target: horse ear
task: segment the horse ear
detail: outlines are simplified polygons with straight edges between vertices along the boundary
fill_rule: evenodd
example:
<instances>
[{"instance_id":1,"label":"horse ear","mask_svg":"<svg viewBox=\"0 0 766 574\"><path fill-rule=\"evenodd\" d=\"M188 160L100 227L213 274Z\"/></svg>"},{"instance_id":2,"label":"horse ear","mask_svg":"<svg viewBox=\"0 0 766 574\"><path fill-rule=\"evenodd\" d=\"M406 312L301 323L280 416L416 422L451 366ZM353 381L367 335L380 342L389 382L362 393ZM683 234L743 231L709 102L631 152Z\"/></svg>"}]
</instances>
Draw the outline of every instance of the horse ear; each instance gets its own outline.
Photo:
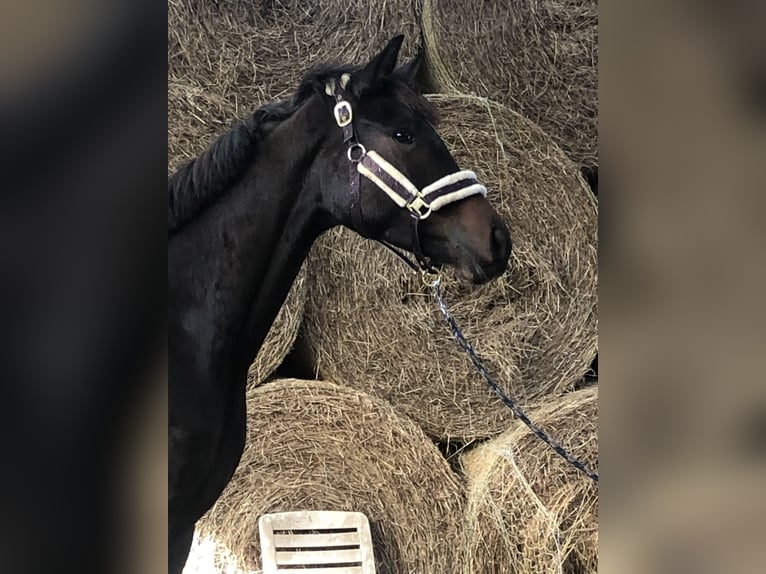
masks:
<instances>
[{"instance_id":1,"label":"horse ear","mask_svg":"<svg viewBox=\"0 0 766 574\"><path fill-rule=\"evenodd\" d=\"M374 57L361 69L352 75L351 84L351 89L354 96L359 97L372 86L377 79L390 75L394 70L400 49L404 39L404 35L400 34L392 38L381 52Z\"/></svg>"},{"instance_id":2,"label":"horse ear","mask_svg":"<svg viewBox=\"0 0 766 574\"><path fill-rule=\"evenodd\" d=\"M421 50L413 59L396 69L393 73L393 75L417 91L420 87L420 83L418 80L418 75L421 69L422 63L424 58Z\"/></svg>"}]
</instances>

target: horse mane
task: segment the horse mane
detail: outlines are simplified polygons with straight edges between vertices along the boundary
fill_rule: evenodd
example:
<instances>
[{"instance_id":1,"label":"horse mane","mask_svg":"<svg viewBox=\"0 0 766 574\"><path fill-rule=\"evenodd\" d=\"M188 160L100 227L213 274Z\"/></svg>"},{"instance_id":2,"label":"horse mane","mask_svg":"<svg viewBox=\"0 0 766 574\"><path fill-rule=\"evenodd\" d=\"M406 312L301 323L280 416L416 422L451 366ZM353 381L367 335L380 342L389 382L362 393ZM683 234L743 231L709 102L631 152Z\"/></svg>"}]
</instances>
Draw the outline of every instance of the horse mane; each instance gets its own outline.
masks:
<instances>
[{"instance_id":1,"label":"horse mane","mask_svg":"<svg viewBox=\"0 0 766 574\"><path fill-rule=\"evenodd\" d=\"M175 232L198 216L204 209L236 183L252 160L260 143L278 124L288 118L315 93L322 93L327 79L336 78L344 73L356 71L358 67L321 64L308 72L301 82L292 99L267 104L258 109L250 116L235 123L230 129L215 140L204 152L180 166L168 179L168 234ZM407 107L433 125L439 121L435 109L428 101L397 77L383 78L373 87L373 91L395 97Z\"/></svg>"},{"instance_id":2,"label":"horse mane","mask_svg":"<svg viewBox=\"0 0 766 574\"><path fill-rule=\"evenodd\" d=\"M277 123L282 121L291 115L294 110L290 101L266 104L246 119L238 121L226 132L215 140L203 153L181 165L168 180L168 234L176 231L193 219L218 197L233 185L242 174L251 161L259 144Z\"/></svg>"}]
</instances>

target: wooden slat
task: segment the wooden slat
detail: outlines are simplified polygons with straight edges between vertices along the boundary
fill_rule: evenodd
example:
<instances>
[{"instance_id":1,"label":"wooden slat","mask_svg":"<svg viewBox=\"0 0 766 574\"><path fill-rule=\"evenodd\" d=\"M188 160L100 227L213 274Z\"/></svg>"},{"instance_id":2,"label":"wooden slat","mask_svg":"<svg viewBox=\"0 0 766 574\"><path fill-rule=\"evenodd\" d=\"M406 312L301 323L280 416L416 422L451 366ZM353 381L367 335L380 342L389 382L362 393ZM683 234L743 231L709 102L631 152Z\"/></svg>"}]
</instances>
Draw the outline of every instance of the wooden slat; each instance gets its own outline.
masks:
<instances>
[{"instance_id":1,"label":"wooden slat","mask_svg":"<svg viewBox=\"0 0 766 574\"><path fill-rule=\"evenodd\" d=\"M357 513L353 513L336 511L303 511L299 512L273 513L267 516L272 530L311 529L344 528L358 528L365 519Z\"/></svg>"},{"instance_id":2,"label":"wooden slat","mask_svg":"<svg viewBox=\"0 0 766 574\"><path fill-rule=\"evenodd\" d=\"M368 520L362 513L330 511L299 511L297 512L275 513L261 516L259 520L263 574L374 574L375 566ZM322 551L309 549L327 548L335 545L342 546L360 546L355 550ZM310 548L302 552L289 551L276 552L278 548ZM333 567L334 564L353 564L361 562L360 566ZM353 532L338 532L339 529L353 529ZM317 565L311 568L299 568L304 565ZM311 531L328 531L323 533L310 534Z\"/></svg>"},{"instance_id":3,"label":"wooden slat","mask_svg":"<svg viewBox=\"0 0 766 574\"><path fill-rule=\"evenodd\" d=\"M276 552L276 562L279 567L289 565L327 565L339 563L345 563L362 562L362 552L358 549L352 550L328 550L316 551L294 552Z\"/></svg>"},{"instance_id":4,"label":"wooden slat","mask_svg":"<svg viewBox=\"0 0 766 574\"><path fill-rule=\"evenodd\" d=\"M282 534L275 534L273 537L275 548L310 548L340 546L356 545L360 545L360 536L358 531L349 533L315 534L294 534L290 535Z\"/></svg>"},{"instance_id":5,"label":"wooden slat","mask_svg":"<svg viewBox=\"0 0 766 574\"><path fill-rule=\"evenodd\" d=\"M353 567L331 568L319 568L295 569L279 570L280 573L291 574L365 574L370 570L363 570L363 568L358 566Z\"/></svg>"}]
</instances>

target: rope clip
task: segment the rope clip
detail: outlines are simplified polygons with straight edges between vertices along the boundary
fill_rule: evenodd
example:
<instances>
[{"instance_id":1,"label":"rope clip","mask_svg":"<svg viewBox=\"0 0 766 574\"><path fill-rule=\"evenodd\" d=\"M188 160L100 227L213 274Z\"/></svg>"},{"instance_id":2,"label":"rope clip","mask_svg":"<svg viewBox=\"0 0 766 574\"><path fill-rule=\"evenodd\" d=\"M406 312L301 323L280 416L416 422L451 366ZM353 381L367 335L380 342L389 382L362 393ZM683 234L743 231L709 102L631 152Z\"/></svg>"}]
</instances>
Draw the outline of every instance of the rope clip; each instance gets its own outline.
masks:
<instances>
[{"instance_id":1,"label":"rope clip","mask_svg":"<svg viewBox=\"0 0 766 574\"><path fill-rule=\"evenodd\" d=\"M421 268L421 277L423 284L431 288L438 286L441 282L441 272L433 268Z\"/></svg>"}]
</instances>

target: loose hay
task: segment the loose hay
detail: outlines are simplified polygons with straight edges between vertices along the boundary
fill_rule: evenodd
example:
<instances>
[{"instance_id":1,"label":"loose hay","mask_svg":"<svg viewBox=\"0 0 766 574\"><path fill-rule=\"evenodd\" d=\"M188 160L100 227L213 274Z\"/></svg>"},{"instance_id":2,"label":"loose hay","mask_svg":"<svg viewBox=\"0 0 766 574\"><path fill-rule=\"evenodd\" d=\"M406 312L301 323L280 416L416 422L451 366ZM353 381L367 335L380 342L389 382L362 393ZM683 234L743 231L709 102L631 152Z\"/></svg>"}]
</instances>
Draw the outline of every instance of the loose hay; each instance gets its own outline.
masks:
<instances>
[{"instance_id":1,"label":"loose hay","mask_svg":"<svg viewBox=\"0 0 766 574\"><path fill-rule=\"evenodd\" d=\"M209 92L195 85L191 80L168 77L168 175L172 174L183 162L200 154L213 142L216 137L224 133L238 118L233 106L215 92Z\"/></svg>"},{"instance_id":2,"label":"loose hay","mask_svg":"<svg viewBox=\"0 0 766 574\"><path fill-rule=\"evenodd\" d=\"M597 349L597 217L595 200L575 166L539 127L504 107L473 96L430 96L442 115L441 134L462 167L475 170L489 189L489 199L509 224L514 243L511 268L500 278L484 286L468 286L446 276L443 281L445 298L464 332L508 393L522 401L571 389L588 369ZM493 394L455 342L422 282L388 251L345 230L335 230L322 236L310 254L307 267L310 283L303 328L322 378L352 382L356 388L387 399L436 438L468 440L498 434L508 427L510 412Z\"/></svg>"},{"instance_id":3,"label":"loose hay","mask_svg":"<svg viewBox=\"0 0 766 574\"><path fill-rule=\"evenodd\" d=\"M556 454L518 420L508 431L463 455L461 461L468 483L468 502L463 529L463 572L543 574L595 574L598 569L598 488L593 482ZM598 388L594 387L565 395L531 411L530 417L591 468L596 470L598 462Z\"/></svg>"},{"instance_id":4,"label":"loose hay","mask_svg":"<svg viewBox=\"0 0 766 574\"><path fill-rule=\"evenodd\" d=\"M388 39L399 32L407 34L402 56L413 56L420 33L413 0L388 0L384 2L361 0L262 0L258 2L243 0L168 0L168 80L179 90L186 91L204 111L203 117L215 116L223 102L234 118L250 113L268 101L285 98L292 94L303 74L314 64L334 61L351 64L361 64L383 47ZM204 126L200 124L195 126L204 132ZM199 93L208 94L200 99Z\"/></svg>"},{"instance_id":5,"label":"loose hay","mask_svg":"<svg viewBox=\"0 0 766 574\"><path fill-rule=\"evenodd\" d=\"M542 127L577 163L591 168L598 165L598 3L594 0L487 0L480 2L467 2L463 0L419 0L423 5L422 27L432 83L437 91L471 92L501 102L518 111Z\"/></svg>"},{"instance_id":6,"label":"loose hay","mask_svg":"<svg viewBox=\"0 0 766 574\"><path fill-rule=\"evenodd\" d=\"M260 568L257 520L264 513L297 510L339 510L364 512L370 521L378 574L438 573L452 571L456 556L457 525L464 508L464 492L458 479L436 448L413 422L401 416L387 403L354 390L326 382L287 379L269 382L248 391L248 438L240 466L220 499L199 524L202 533L212 535L226 544L239 558L245 570Z\"/></svg>"}]
</instances>

